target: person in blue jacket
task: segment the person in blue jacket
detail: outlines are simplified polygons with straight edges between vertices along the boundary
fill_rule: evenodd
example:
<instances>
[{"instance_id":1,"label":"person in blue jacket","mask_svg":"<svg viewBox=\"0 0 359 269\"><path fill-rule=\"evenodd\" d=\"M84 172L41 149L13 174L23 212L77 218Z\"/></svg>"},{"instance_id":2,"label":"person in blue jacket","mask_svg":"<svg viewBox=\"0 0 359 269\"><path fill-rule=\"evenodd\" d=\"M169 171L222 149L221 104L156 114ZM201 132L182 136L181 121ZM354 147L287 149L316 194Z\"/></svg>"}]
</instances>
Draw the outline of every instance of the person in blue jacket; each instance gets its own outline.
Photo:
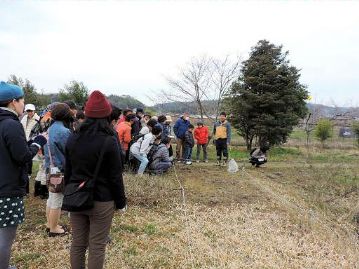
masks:
<instances>
[{"instance_id":1,"label":"person in blue jacket","mask_svg":"<svg viewBox=\"0 0 359 269\"><path fill-rule=\"evenodd\" d=\"M189 124L190 126L189 113L186 112L177 120L173 128L174 132L176 136L176 144L177 142L176 149L176 158L178 162L181 162L183 160L184 146L184 142L185 134L188 129Z\"/></svg>"},{"instance_id":2,"label":"person in blue jacket","mask_svg":"<svg viewBox=\"0 0 359 269\"><path fill-rule=\"evenodd\" d=\"M9 268L9 264L11 248L16 235L17 226L24 221L24 205L23 198L26 194L26 187L28 180L27 169L27 165L37 153L47 142L46 138L40 135L36 137L28 143L26 140L25 132L19 120L19 116L23 115L24 107L24 93L22 89L16 85L0 82L0 178L0 268Z\"/></svg>"}]
</instances>

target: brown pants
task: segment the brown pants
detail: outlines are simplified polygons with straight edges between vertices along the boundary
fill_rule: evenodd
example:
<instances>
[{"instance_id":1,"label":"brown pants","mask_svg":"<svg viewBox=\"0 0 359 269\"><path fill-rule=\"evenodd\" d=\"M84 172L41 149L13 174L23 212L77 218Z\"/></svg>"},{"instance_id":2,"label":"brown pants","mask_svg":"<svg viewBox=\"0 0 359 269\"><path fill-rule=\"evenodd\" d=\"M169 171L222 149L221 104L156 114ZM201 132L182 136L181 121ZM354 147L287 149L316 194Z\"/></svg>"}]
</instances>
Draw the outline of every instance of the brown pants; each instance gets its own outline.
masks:
<instances>
[{"instance_id":1,"label":"brown pants","mask_svg":"<svg viewBox=\"0 0 359 269\"><path fill-rule=\"evenodd\" d=\"M181 160L183 159L184 147L183 139L181 139L177 138L176 141L177 145L176 143L176 158L177 160Z\"/></svg>"},{"instance_id":2,"label":"brown pants","mask_svg":"<svg viewBox=\"0 0 359 269\"><path fill-rule=\"evenodd\" d=\"M72 230L72 242L70 254L71 269L85 269L85 254L88 246L89 249L88 262L88 269L103 269L107 239L111 226L115 208L114 201L108 202L95 202L94 208L92 209L80 212L70 212L70 219Z\"/></svg>"}]
</instances>

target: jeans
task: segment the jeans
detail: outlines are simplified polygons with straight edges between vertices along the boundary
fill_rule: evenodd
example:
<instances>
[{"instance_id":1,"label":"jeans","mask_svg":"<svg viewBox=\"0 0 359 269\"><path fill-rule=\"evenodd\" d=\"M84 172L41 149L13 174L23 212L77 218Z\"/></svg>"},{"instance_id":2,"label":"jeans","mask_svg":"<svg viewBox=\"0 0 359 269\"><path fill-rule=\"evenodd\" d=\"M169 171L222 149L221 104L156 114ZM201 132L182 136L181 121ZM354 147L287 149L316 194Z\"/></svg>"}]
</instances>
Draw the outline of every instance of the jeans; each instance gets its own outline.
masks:
<instances>
[{"instance_id":1,"label":"jeans","mask_svg":"<svg viewBox=\"0 0 359 269\"><path fill-rule=\"evenodd\" d=\"M227 139L217 139L216 141L216 145L217 159L219 162L222 158L222 153L224 158L224 161L226 161L228 160L228 150Z\"/></svg>"},{"instance_id":2,"label":"jeans","mask_svg":"<svg viewBox=\"0 0 359 269\"><path fill-rule=\"evenodd\" d=\"M136 154L138 153L132 155L137 159L137 160L141 162L140 166L137 173L139 174L143 174L146 168L149 161L148 162L147 155L145 154Z\"/></svg>"},{"instance_id":3,"label":"jeans","mask_svg":"<svg viewBox=\"0 0 359 269\"><path fill-rule=\"evenodd\" d=\"M0 269L8 269L9 265L11 250L12 245L16 236L16 234L17 226L14 227L0 228Z\"/></svg>"},{"instance_id":4,"label":"jeans","mask_svg":"<svg viewBox=\"0 0 359 269\"><path fill-rule=\"evenodd\" d=\"M191 161L192 157L192 147L185 145L184 152L184 160L187 161Z\"/></svg>"},{"instance_id":5,"label":"jeans","mask_svg":"<svg viewBox=\"0 0 359 269\"><path fill-rule=\"evenodd\" d=\"M203 150L203 156L204 160L208 160L207 151L207 144L197 144L197 150L196 159L198 160L200 159L201 147Z\"/></svg>"},{"instance_id":6,"label":"jeans","mask_svg":"<svg viewBox=\"0 0 359 269\"><path fill-rule=\"evenodd\" d=\"M94 202L94 208L80 212L71 212L70 219L72 230L72 241L70 253L70 261L72 269L85 269L86 252L87 248L89 249L88 260L88 269L102 269L104 264L107 241L115 209L114 201L106 202Z\"/></svg>"}]
</instances>

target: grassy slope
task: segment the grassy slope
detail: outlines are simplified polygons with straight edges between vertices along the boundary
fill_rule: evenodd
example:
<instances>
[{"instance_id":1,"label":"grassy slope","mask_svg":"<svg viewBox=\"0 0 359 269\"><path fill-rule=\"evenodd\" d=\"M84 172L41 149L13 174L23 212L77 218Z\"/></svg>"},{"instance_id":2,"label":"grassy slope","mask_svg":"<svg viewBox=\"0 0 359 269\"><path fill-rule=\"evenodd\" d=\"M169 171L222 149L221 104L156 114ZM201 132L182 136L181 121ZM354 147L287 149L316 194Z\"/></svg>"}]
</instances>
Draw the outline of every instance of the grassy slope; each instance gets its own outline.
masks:
<instances>
[{"instance_id":1,"label":"grassy slope","mask_svg":"<svg viewBox=\"0 0 359 269\"><path fill-rule=\"evenodd\" d=\"M117 213L111 230L112 241L107 250L106 268L358 268L359 246L353 217L358 210L359 168L357 164L359 152L355 150L307 150L294 147L273 149L267 167L259 169L251 168L246 162L247 155L242 150L232 149L231 156L237 159L241 168L237 174L228 174L224 168L202 163L189 166L176 165L176 171L161 177L148 177L140 179L126 174L125 179L129 203L129 211L123 215ZM44 202L30 197L27 201L27 221L20 229L13 255L13 261L21 268L69 268L69 252L70 238L48 239L43 231L44 215ZM184 207L178 179L185 188L186 205ZM214 160L214 149L210 148L210 157ZM65 215L62 222L68 222Z\"/></svg>"}]
</instances>

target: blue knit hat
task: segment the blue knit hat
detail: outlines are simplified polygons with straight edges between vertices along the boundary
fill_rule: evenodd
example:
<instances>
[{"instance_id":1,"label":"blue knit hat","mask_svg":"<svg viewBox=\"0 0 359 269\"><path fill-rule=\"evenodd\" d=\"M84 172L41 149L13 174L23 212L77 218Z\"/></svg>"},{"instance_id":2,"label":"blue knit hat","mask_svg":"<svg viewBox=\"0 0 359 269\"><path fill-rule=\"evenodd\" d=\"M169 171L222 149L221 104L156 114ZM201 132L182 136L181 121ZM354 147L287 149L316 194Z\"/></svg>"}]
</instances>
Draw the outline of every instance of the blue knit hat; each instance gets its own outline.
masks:
<instances>
[{"instance_id":1,"label":"blue knit hat","mask_svg":"<svg viewBox=\"0 0 359 269\"><path fill-rule=\"evenodd\" d=\"M24 96L24 93L21 87L11 84L1 81L0 84L0 102L12 101L12 100L20 98Z\"/></svg>"}]
</instances>

